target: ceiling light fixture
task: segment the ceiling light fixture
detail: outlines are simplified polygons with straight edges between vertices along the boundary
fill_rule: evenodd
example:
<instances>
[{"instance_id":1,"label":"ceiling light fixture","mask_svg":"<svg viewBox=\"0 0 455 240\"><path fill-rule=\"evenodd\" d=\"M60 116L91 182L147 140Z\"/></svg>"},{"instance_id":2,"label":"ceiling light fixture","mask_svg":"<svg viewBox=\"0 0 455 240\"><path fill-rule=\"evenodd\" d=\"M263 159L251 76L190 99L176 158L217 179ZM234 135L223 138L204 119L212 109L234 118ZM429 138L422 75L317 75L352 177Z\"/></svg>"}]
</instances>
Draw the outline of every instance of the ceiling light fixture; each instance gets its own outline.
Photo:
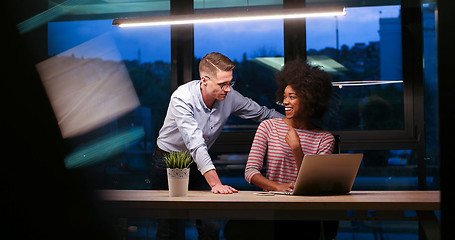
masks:
<instances>
[{"instance_id":1,"label":"ceiling light fixture","mask_svg":"<svg viewBox=\"0 0 455 240\"><path fill-rule=\"evenodd\" d=\"M315 17L342 16L346 14L344 7L322 7L318 8L298 8L288 9L266 10L260 10L237 12L226 12L206 13L183 15L157 16L151 17L134 18L114 19L111 25L122 27L133 27L152 26L173 25L206 23L223 22L250 21L261 20L284 19L291 19Z\"/></svg>"}]
</instances>

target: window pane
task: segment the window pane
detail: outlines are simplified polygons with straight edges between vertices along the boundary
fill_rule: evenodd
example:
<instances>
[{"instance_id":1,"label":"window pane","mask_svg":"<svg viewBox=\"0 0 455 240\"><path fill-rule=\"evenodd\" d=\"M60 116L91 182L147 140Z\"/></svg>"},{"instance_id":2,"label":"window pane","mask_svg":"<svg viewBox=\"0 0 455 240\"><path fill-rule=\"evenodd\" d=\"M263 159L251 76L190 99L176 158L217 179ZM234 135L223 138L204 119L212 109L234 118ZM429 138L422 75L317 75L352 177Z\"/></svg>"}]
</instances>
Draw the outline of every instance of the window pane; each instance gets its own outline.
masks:
<instances>
[{"instance_id":1,"label":"window pane","mask_svg":"<svg viewBox=\"0 0 455 240\"><path fill-rule=\"evenodd\" d=\"M275 93L277 88L274 78L274 74L278 69L264 62L264 58L273 61L277 59L283 59L284 46L283 39L283 20L274 20L272 21L260 21L228 23L196 24L194 27L194 41L195 61L194 68L195 78L199 78L198 67L200 59L210 52L219 52L225 55L235 62L234 76L237 80L234 88L243 95L252 99L261 105L279 110L283 110L281 106L276 105ZM238 117L231 115L225 126L224 131L252 130L256 130L258 123L251 121L244 120Z\"/></svg>"},{"instance_id":2,"label":"window pane","mask_svg":"<svg viewBox=\"0 0 455 240\"><path fill-rule=\"evenodd\" d=\"M87 76L76 78L74 85L86 85L90 82L95 82L101 79L100 83L84 89L85 94L76 100L81 102L85 100L100 112L113 110L121 106L115 103L106 110L106 103L115 95L122 94L123 90L115 88L108 91L108 95L94 103L88 100L98 98L103 87L113 81L118 75L116 69L124 69L125 77L133 88L133 95L137 96L138 104L133 108L127 109L113 118L106 119L94 125L86 131L71 136L66 139L70 148L71 152L65 160L68 166L72 167L71 162L77 162L88 170L96 187L103 188L149 189L149 169L156 139L165 117L171 91L170 82L170 26L150 28L119 28L111 25L112 20L53 22L48 23L48 48L50 59L59 58L75 66L71 73L75 72L80 75L88 68L81 68L86 61L88 66L93 66ZM79 89L65 87L68 94L76 94ZM108 70L106 66L114 66L115 71ZM85 102L81 107L83 111L87 108ZM83 161L84 157L91 161ZM75 107L73 112L80 108Z\"/></svg>"},{"instance_id":3,"label":"window pane","mask_svg":"<svg viewBox=\"0 0 455 240\"><path fill-rule=\"evenodd\" d=\"M334 87L334 95L331 108L325 119L325 123L330 130L368 130L403 129L404 125L401 48L401 29L400 6L379 6L370 7L346 8L347 16L337 17L307 19L307 48L308 59L311 64L318 65L333 75Z\"/></svg>"},{"instance_id":4,"label":"window pane","mask_svg":"<svg viewBox=\"0 0 455 240\"><path fill-rule=\"evenodd\" d=\"M353 190L404 190L417 189L418 184L417 173L417 159L415 150L406 149L402 150L375 150L355 151L351 151L348 153L360 152L364 154L364 156L353 187ZM433 178L427 178L427 181L433 181Z\"/></svg>"}]
</instances>

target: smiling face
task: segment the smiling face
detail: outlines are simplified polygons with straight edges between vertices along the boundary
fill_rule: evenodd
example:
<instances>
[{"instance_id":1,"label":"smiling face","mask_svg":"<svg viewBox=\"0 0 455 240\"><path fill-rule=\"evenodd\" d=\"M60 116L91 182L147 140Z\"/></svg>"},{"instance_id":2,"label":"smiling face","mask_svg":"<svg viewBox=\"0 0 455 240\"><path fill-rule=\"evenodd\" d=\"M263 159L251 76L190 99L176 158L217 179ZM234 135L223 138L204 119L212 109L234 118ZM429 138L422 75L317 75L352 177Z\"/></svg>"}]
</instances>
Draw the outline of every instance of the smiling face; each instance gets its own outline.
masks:
<instances>
[{"instance_id":1,"label":"smiling face","mask_svg":"<svg viewBox=\"0 0 455 240\"><path fill-rule=\"evenodd\" d=\"M300 99L297 95L296 91L289 85L285 88L283 98L283 102L285 109L286 118L291 119L293 119L298 118L296 119L302 118L303 114L303 108Z\"/></svg>"}]
</instances>

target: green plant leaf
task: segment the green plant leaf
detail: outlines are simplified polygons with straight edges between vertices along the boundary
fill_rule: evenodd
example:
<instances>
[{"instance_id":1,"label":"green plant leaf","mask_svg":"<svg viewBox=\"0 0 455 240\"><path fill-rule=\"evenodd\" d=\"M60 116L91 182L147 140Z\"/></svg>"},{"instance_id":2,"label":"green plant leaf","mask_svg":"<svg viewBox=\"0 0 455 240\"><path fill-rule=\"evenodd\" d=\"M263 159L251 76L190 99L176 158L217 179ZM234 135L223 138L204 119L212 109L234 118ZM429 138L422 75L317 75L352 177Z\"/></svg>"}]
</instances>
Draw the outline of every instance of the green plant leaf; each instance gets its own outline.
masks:
<instances>
[{"instance_id":1,"label":"green plant leaf","mask_svg":"<svg viewBox=\"0 0 455 240\"><path fill-rule=\"evenodd\" d=\"M165 155L163 159L168 169L169 168L179 168L181 169L188 168L193 161L193 160L190 154L186 151L184 152L170 152L169 154Z\"/></svg>"}]
</instances>

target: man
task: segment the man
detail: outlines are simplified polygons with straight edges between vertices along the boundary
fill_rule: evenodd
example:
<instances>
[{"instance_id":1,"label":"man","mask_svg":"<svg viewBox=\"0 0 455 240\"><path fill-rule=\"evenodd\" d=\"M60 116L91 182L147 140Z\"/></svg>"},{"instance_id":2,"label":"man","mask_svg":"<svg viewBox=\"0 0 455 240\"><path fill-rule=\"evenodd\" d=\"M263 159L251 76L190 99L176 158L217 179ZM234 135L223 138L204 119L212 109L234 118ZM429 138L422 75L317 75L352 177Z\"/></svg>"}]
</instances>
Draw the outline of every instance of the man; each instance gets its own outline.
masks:
<instances>
[{"instance_id":1,"label":"man","mask_svg":"<svg viewBox=\"0 0 455 240\"><path fill-rule=\"evenodd\" d=\"M158 152L164 153L172 151L189 151L193 158L201 175L205 178L213 193L229 193L238 192L234 188L222 184L209 155L208 150L219 135L223 126L231 113L246 119L252 119L260 122L266 119L284 117L281 113L260 106L250 99L243 96L232 88L235 82L233 75L234 64L230 59L219 53L209 53L200 62L199 69L201 80L195 80L181 86L172 94L166 117L163 126L160 131L157 143ZM195 174L191 173L190 178L195 178ZM190 184L189 189L193 189ZM155 162L158 165L163 165Z\"/></svg>"},{"instance_id":2,"label":"man","mask_svg":"<svg viewBox=\"0 0 455 240\"><path fill-rule=\"evenodd\" d=\"M172 94L166 117L160 131L154 156L154 166L152 170L152 189L168 189L167 182L166 167L161 157L171 151L189 151L195 163L190 166L189 190L210 190L214 193L230 194L238 191L232 187L221 183L208 151L219 135L224 124L232 113L244 119L250 119L260 122L266 119L284 117L282 114L272 109L260 106L252 100L243 96L232 88L235 82L233 78L233 71L235 64L227 57L219 53L212 52L206 55L201 61L199 65L200 80L195 80L181 86ZM208 224L197 224L199 233L209 231L214 228L209 226L204 229L201 229ZM170 226L161 231L159 225L158 231L172 235ZM216 236L216 230L212 233Z\"/></svg>"}]
</instances>

